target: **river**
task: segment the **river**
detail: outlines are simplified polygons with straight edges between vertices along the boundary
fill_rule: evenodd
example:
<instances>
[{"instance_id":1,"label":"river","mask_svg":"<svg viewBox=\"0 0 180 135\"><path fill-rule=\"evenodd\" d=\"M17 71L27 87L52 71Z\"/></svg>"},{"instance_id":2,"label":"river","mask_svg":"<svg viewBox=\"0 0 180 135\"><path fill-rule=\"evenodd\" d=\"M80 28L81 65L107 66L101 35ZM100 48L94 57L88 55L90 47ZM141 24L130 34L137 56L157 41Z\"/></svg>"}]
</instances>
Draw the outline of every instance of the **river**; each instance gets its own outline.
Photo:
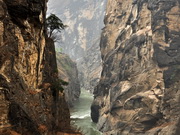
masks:
<instances>
[{"instance_id":1,"label":"river","mask_svg":"<svg viewBox=\"0 0 180 135\"><path fill-rule=\"evenodd\" d=\"M91 118L90 117L90 107L93 100L93 95L89 93L89 92L85 90L81 90L81 94L79 100L75 101L74 106L70 111L71 111L71 122L72 126L81 130L83 134L84 135L101 135L103 134L99 132L96 127L96 124L92 122Z\"/></svg>"}]
</instances>

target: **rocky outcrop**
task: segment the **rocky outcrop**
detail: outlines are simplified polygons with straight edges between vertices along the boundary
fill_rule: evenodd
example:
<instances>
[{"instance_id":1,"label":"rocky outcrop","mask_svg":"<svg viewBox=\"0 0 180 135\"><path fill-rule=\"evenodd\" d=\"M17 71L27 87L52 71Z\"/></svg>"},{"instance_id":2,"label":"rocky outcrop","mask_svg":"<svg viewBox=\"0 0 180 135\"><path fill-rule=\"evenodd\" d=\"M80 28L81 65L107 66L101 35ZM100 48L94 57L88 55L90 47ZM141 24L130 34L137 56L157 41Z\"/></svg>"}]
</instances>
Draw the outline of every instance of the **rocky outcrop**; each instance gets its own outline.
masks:
<instances>
[{"instance_id":1,"label":"rocky outcrop","mask_svg":"<svg viewBox=\"0 0 180 135\"><path fill-rule=\"evenodd\" d=\"M56 53L57 62L59 77L61 79L64 81L68 82L68 85L66 86L64 86L64 90L65 96L66 101L68 102L70 106L73 106L73 102L79 98L80 94L80 83L78 77L78 71L76 65L76 63L71 60L68 55L61 53Z\"/></svg>"},{"instance_id":2,"label":"rocky outcrop","mask_svg":"<svg viewBox=\"0 0 180 135\"><path fill-rule=\"evenodd\" d=\"M105 10L106 0L97 0L99 1L85 0L80 1L74 0L66 0L66 2L63 1L65 0L50 0L48 6L48 12L51 13L56 13L63 21L68 27L62 33L62 42L58 44L58 42L56 47L58 48L62 48L62 52L67 54L71 57L70 58L76 61L79 73L79 77L81 85L81 87L87 90L93 91L94 88L99 80L102 66L101 67L100 48L99 49L100 36L101 28L103 28L103 19L105 12ZM98 72L97 70L93 69L98 69Z\"/></svg>"},{"instance_id":3,"label":"rocky outcrop","mask_svg":"<svg viewBox=\"0 0 180 135\"><path fill-rule=\"evenodd\" d=\"M45 29L44 24L46 8L46 0L0 0L0 71L0 130L5 132L3 134L11 134L6 130L11 129L16 131L21 134L40 135L49 133L53 135L56 130L62 131L69 130L70 120L69 110L62 93L60 93L55 84L57 81L58 76L54 45L51 39L46 39Z\"/></svg>"},{"instance_id":4,"label":"rocky outcrop","mask_svg":"<svg viewBox=\"0 0 180 135\"><path fill-rule=\"evenodd\" d=\"M179 88L180 84L179 80L180 76L180 61L179 63L180 55L180 18L180 0L170 0L166 1L162 0L129 0L125 1L119 0L108 0L106 15L104 20L105 26L102 33L100 46L101 48L103 63L103 69L100 81L94 92L95 98L91 107L92 113L92 120L98 123L98 127L104 134L123 135L156 135L179 135L180 100L180 92Z\"/></svg>"}]
</instances>

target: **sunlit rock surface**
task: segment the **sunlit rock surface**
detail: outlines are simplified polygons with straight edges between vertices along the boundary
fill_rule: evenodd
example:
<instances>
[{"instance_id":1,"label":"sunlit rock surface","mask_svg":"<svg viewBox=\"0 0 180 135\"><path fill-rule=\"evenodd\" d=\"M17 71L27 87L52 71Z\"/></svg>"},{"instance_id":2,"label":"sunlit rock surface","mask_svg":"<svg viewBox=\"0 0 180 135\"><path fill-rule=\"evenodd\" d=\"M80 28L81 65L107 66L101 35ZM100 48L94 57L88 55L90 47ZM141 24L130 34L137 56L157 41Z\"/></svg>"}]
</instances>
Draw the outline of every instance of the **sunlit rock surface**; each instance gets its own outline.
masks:
<instances>
[{"instance_id":1,"label":"sunlit rock surface","mask_svg":"<svg viewBox=\"0 0 180 135\"><path fill-rule=\"evenodd\" d=\"M180 125L180 81L179 83L180 75L180 12L180 0L170 0L166 1L162 0L128 0L124 1L120 0L108 0L107 9L104 21L105 23L105 27L102 32L100 45L103 59L103 69L100 81L94 92L95 98L91 108L93 121L98 122L98 127L104 134L123 135L177 135L180 133L179 129Z\"/></svg>"},{"instance_id":2,"label":"sunlit rock surface","mask_svg":"<svg viewBox=\"0 0 180 135\"><path fill-rule=\"evenodd\" d=\"M73 106L74 101L78 99L80 95L80 82L78 76L78 72L77 67L75 62L71 60L69 56L65 54L61 53L56 53L57 62L59 77L61 79L64 81L68 82L68 85L66 86L64 86L64 90L65 96L66 101L68 102L70 106Z\"/></svg>"},{"instance_id":3,"label":"sunlit rock surface","mask_svg":"<svg viewBox=\"0 0 180 135\"><path fill-rule=\"evenodd\" d=\"M106 1L106 0L66 0L67 1L61 0L50 0L48 3L48 13L54 13L58 15L63 21L68 26L62 34L62 42L58 44L58 42L56 47L62 48L62 52L68 54L71 58L77 62L77 66L79 71L79 78L81 83L81 87L82 87L88 90L93 90L99 80L100 75L101 71L101 58L99 45L101 29L104 27L103 20L105 11ZM93 70L96 69L98 70Z\"/></svg>"},{"instance_id":4,"label":"sunlit rock surface","mask_svg":"<svg viewBox=\"0 0 180 135\"><path fill-rule=\"evenodd\" d=\"M64 99L63 93L59 95L58 89L54 85L58 76L56 71L57 69L54 45L52 39L46 39L45 29L44 24L46 8L46 0L0 0L0 132L3 131L5 132L0 134L12 134L7 130L11 129L15 130L21 134L28 135L43 135L48 133L53 134L52 131L64 131L69 130L70 119L68 107Z\"/></svg>"}]
</instances>

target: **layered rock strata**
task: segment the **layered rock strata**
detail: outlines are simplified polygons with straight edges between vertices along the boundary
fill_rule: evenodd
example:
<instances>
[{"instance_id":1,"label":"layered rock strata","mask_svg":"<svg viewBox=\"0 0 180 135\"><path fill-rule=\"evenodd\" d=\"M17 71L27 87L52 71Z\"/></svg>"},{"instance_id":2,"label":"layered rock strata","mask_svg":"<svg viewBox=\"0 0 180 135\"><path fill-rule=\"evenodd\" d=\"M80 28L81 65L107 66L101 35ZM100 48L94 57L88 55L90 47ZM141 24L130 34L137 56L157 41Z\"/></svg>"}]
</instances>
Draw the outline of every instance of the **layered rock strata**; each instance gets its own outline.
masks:
<instances>
[{"instance_id":1,"label":"layered rock strata","mask_svg":"<svg viewBox=\"0 0 180 135\"><path fill-rule=\"evenodd\" d=\"M98 127L104 134L123 135L135 135L177 135L180 133L179 129L180 125L180 84L179 80L180 76L180 28L180 0L170 0L166 1L162 0L128 0L124 1L120 0L108 0L106 15L104 20L105 24L101 37L101 41L100 45L102 54L103 64L103 69L100 81L94 92L95 98L91 108L93 121L98 123Z\"/></svg>"},{"instance_id":2,"label":"layered rock strata","mask_svg":"<svg viewBox=\"0 0 180 135\"><path fill-rule=\"evenodd\" d=\"M55 83L58 77L54 45L51 39L46 38L44 23L46 10L46 0L0 0L0 71L0 130L5 133L8 130L14 130L20 134L40 135L49 133L53 135L56 130L62 131L69 130L70 119L68 107L63 96L56 87Z\"/></svg>"}]
</instances>

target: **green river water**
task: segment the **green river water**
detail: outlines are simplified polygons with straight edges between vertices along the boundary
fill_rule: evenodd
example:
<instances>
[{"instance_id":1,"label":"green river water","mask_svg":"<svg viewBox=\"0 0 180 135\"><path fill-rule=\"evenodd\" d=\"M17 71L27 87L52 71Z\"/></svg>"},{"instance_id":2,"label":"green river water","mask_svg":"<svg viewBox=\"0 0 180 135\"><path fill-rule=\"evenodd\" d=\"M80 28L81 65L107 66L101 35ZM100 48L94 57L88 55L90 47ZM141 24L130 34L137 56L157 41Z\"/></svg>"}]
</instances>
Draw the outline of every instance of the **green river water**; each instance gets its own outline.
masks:
<instances>
[{"instance_id":1,"label":"green river water","mask_svg":"<svg viewBox=\"0 0 180 135\"><path fill-rule=\"evenodd\" d=\"M74 106L71 110L71 124L76 128L80 129L82 131L83 135L101 135L103 134L99 132L96 127L96 124L92 122L91 118L90 117L90 107L93 100L93 95L89 93L89 92L85 90L81 90L81 94L79 100L75 101Z\"/></svg>"}]
</instances>

